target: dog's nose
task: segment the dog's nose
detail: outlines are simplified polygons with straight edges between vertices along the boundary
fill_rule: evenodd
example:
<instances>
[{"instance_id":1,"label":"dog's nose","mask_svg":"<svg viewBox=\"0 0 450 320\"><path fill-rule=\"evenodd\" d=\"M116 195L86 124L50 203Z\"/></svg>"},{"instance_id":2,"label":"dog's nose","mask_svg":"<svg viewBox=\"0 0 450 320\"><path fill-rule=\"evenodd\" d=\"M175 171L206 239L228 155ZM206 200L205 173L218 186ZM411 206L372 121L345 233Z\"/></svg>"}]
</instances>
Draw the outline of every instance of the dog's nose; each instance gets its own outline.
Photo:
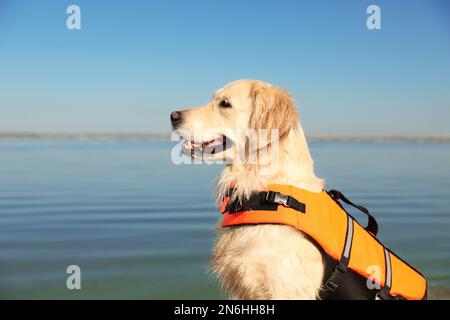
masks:
<instances>
[{"instance_id":1,"label":"dog's nose","mask_svg":"<svg viewBox=\"0 0 450 320\"><path fill-rule=\"evenodd\" d=\"M182 113L178 111L175 111L171 113L170 117L172 125L174 129L180 125L182 121Z\"/></svg>"}]
</instances>

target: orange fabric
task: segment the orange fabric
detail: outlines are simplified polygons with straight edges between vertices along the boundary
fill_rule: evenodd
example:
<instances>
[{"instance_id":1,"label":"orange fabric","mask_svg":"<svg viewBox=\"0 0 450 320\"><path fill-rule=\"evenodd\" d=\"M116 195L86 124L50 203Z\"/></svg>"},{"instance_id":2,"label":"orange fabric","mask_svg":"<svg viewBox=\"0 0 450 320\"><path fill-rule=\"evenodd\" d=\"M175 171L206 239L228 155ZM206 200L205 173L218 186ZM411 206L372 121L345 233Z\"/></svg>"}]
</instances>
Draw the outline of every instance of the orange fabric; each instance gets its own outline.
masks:
<instances>
[{"instance_id":1,"label":"orange fabric","mask_svg":"<svg viewBox=\"0 0 450 320\"><path fill-rule=\"evenodd\" d=\"M374 240L372 235L363 228L358 223L354 223L354 234L352 246L352 250L350 256L349 267L353 270L367 278L371 277L372 275L376 278L374 280L382 287L385 283L385 266L384 247L378 242Z\"/></svg>"},{"instance_id":2,"label":"orange fabric","mask_svg":"<svg viewBox=\"0 0 450 320\"><path fill-rule=\"evenodd\" d=\"M391 294L395 296L400 295L408 299L415 299L418 297L423 297L427 287L426 279L406 264L393 254L391 252L392 275L393 273L391 290Z\"/></svg>"},{"instance_id":3,"label":"orange fabric","mask_svg":"<svg viewBox=\"0 0 450 320\"><path fill-rule=\"evenodd\" d=\"M290 208L279 205L276 211L266 211L262 210L231 213L225 212L222 227L226 227L247 224L283 224L291 226L309 235L323 248L326 253L336 260L340 259L345 243L348 214L324 191L316 193L286 185L269 185L263 191L273 191L288 195L305 204L307 213L302 213ZM370 278L375 269L381 277L375 281L383 286L386 280L386 270L384 252L384 246L376 240L376 238L355 221L353 224L354 228L353 239L349 263L349 268L366 278ZM426 293L426 280L421 274L391 253L392 275L391 295L399 295L408 299L422 299ZM225 198L221 206L221 212L223 213L229 200Z\"/></svg>"}]
</instances>

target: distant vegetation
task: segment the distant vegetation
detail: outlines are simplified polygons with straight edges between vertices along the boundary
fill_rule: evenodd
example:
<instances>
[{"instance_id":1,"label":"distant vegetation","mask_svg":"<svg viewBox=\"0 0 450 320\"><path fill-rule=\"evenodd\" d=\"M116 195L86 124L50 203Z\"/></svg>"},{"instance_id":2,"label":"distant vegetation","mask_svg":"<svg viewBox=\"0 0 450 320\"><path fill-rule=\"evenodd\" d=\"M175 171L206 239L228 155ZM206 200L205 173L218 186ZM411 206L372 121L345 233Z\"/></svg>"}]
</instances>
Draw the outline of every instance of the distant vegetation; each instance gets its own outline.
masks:
<instances>
[{"instance_id":1,"label":"distant vegetation","mask_svg":"<svg viewBox=\"0 0 450 320\"><path fill-rule=\"evenodd\" d=\"M51 140L170 140L170 134L156 133L47 133L25 132L0 132L0 139L4 139ZM307 137L309 141L351 142L394 142L439 143L450 143L450 136L436 136L438 135L422 136L394 135L360 136L353 135L312 135Z\"/></svg>"}]
</instances>

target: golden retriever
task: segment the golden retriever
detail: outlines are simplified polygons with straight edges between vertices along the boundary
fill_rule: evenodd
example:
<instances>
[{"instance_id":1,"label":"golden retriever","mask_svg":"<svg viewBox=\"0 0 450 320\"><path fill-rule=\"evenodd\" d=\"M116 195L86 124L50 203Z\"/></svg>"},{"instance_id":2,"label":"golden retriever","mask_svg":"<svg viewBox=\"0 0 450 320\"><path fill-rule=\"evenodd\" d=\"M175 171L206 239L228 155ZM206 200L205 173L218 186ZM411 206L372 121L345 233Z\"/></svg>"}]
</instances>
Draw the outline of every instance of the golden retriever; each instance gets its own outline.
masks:
<instances>
[{"instance_id":1,"label":"golden retriever","mask_svg":"<svg viewBox=\"0 0 450 320\"><path fill-rule=\"evenodd\" d=\"M313 168L313 163L294 103L290 95L283 89L261 81L251 80L240 80L232 82L215 92L211 101L201 107L172 112L171 119L173 128L184 131L188 135L182 147L184 152L194 158L202 157L206 161L225 161L225 167L218 180L217 187L217 198L219 202L232 183L236 189L232 197L244 198L270 184L284 184L291 185L314 192L321 192L324 187L324 181L316 177ZM325 262L319 249L305 234L289 226L269 224L232 227L221 229L214 247L210 265L211 269L218 277L221 286L232 299L317 299L324 274ZM271 132L276 132L277 141L268 139ZM250 143L252 135L257 137L257 147ZM217 152L218 145L224 147ZM214 152L204 152L212 148ZM257 161L248 161L250 157ZM266 151L262 152L262 145Z\"/></svg>"}]
</instances>

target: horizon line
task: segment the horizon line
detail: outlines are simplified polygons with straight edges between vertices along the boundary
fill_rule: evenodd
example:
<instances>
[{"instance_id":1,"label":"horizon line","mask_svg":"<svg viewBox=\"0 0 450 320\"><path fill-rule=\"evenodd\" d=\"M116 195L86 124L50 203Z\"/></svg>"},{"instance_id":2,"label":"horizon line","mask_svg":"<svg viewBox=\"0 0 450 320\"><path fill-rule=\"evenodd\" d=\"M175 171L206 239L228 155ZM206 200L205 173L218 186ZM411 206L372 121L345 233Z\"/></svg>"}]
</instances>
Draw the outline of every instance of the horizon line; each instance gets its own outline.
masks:
<instances>
[{"instance_id":1,"label":"horizon line","mask_svg":"<svg viewBox=\"0 0 450 320\"><path fill-rule=\"evenodd\" d=\"M23 131L17 132L11 131L9 132L0 132L0 139L4 140L9 139L22 139L43 140L47 139L52 140L141 140L157 140L170 141L170 133L134 132L45 132ZM437 142L450 142L450 135L438 135L434 134L426 135L411 135L403 134L375 135L323 134L313 134L311 135L306 135L307 140L312 141L348 142Z\"/></svg>"}]
</instances>

